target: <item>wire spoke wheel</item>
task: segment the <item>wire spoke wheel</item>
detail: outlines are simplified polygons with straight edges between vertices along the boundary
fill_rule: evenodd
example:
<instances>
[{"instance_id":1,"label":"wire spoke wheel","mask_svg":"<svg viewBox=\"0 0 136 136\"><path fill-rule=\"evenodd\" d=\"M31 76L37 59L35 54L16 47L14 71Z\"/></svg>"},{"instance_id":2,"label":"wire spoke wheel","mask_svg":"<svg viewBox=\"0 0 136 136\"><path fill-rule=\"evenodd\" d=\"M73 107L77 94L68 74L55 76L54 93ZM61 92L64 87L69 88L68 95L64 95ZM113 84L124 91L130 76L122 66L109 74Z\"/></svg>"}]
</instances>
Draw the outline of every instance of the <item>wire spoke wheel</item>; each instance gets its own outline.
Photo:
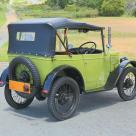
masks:
<instances>
[{"instance_id":1,"label":"wire spoke wheel","mask_svg":"<svg viewBox=\"0 0 136 136\"><path fill-rule=\"evenodd\" d=\"M26 103L27 99L20 96L17 92L12 90L11 93L11 95L14 101L19 104L23 104Z\"/></svg>"},{"instance_id":2,"label":"wire spoke wheel","mask_svg":"<svg viewBox=\"0 0 136 136\"><path fill-rule=\"evenodd\" d=\"M123 90L124 88L124 92L127 96L131 96L134 92L135 90L136 92L136 87L135 89L136 83L136 79L135 75L131 72L129 72L126 76L125 80L124 81L124 85Z\"/></svg>"},{"instance_id":3,"label":"wire spoke wheel","mask_svg":"<svg viewBox=\"0 0 136 136\"><path fill-rule=\"evenodd\" d=\"M24 98L19 95L16 91L12 90L10 90L8 84L5 86L5 92L4 90L5 96L5 98L8 104L15 109L21 109L25 108L31 104L34 98L34 97L27 99L29 98Z\"/></svg>"},{"instance_id":4,"label":"wire spoke wheel","mask_svg":"<svg viewBox=\"0 0 136 136\"><path fill-rule=\"evenodd\" d=\"M34 64L28 58L22 57L16 57L10 62L9 67L9 80L13 80L14 81L26 83L30 84L30 94L23 92L19 92L22 90L10 90L8 82L6 85L5 88L5 98L8 104L12 107L16 109L20 109L25 108L31 104L34 98L40 91L41 84L40 81L40 76Z\"/></svg>"},{"instance_id":5,"label":"wire spoke wheel","mask_svg":"<svg viewBox=\"0 0 136 136\"><path fill-rule=\"evenodd\" d=\"M122 99L126 101L134 99L136 95L136 68L132 67L128 67L126 68L125 68L122 74L119 79L119 81L117 87L119 95Z\"/></svg>"}]
</instances>

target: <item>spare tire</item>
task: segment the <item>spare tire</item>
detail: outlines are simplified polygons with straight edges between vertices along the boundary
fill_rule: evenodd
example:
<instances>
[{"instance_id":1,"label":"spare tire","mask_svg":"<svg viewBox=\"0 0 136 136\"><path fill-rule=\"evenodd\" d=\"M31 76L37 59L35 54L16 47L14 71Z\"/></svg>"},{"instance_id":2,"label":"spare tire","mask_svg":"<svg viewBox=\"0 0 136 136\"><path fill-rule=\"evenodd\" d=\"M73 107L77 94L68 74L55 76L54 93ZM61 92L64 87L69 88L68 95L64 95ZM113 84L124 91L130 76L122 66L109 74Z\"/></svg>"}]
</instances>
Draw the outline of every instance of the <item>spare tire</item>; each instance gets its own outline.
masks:
<instances>
[{"instance_id":1,"label":"spare tire","mask_svg":"<svg viewBox=\"0 0 136 136\"><path fill-rule=\"evenodd\" d=\"M31 93L29 94L18 92L17 93L22 97L27 98L31 98L35 96L39 92L41 88L39 87L41 87L40 76L38 71L35 66L28 58L22 57L17 57L15 58L10 62L9 67L9 80L19 81L21 82L30 83L32 88L31 89Z\"/></svg>"}]
</instances>

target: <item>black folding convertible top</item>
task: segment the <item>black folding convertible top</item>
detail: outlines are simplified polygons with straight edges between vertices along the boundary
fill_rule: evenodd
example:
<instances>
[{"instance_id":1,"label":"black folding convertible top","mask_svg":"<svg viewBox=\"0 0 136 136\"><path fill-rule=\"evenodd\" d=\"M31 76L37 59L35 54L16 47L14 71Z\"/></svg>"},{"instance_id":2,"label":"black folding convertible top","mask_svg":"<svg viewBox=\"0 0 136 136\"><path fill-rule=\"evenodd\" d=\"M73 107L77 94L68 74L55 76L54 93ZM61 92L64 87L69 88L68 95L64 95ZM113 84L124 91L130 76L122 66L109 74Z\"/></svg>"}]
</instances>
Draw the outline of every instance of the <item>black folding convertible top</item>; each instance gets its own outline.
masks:
<instances>
[{"instance_id":1,"label":"black folding convertible top","mask_svg":"<svg viewBox=\"0 0 136 136\"><path fill-rule=\"evenodd\" d=\"M101 27L85 23L74 21L70 20L72 19L62 18L40 18L38 19L33 19L25 20L14 23L15 24L43 24L48 25L54 28L55 29L61 29L65 28L74 29L81 29L96 30L101 30L105 28L103 27Z\"/></svg>"},{"instance_id":2,"label":"black folding convertible top","mask_svg":"<svg viewBox=\"0 0 136 136\"><path fill-rule=\"evenodd\" d=\"M8 53L13 54L26 54L44 56L51 56L55 55L56 34L57 29L62 29L66 28L71 29L84 29L92 31L100 31L105 28L101 27L99 27L94 25L90 25L90 24L73 21L66 18L40 18L38 19L33 19L25 20L13 23L8 25L9 35L9 44ZM34 39L32 40L24 40L26 39L26 35L28 39Z\"/></svg>"}]
</instances>

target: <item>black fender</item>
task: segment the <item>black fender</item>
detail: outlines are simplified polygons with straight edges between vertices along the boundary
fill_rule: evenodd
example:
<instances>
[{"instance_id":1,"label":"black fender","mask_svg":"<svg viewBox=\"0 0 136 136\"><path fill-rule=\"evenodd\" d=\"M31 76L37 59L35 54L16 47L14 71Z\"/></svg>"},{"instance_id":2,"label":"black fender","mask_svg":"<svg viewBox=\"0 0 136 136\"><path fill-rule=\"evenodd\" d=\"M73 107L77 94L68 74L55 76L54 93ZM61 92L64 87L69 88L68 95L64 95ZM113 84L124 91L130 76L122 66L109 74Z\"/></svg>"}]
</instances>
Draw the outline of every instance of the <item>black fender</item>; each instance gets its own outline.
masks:
<instances>
[{"instance_id":1,"label":"black fender","mask_svg":"<svg viewBox=\"0 0 136 136\"><path fill-rule=\"evenodd\" d=\"M2 87L6 84L8 77L9 73L8 70L8 66L2 73L0 79L0 87Z\"/></svg>"},{"instance_id":2,"label":"black fender","mask_svg":"<svg viewBox=\"0 0 136 136\"><path fill-rule=\"evenodd\" d=\"M122 61L114 71L110 73L110 74L106 83L105 88L104 86L105 90L111 90L116 87L117 84L120 77L122 73L126 67L126 66L130 64L134 67L136 67L136 61L135 61L126 60Z\"/></svg>"},{"instance_id":3,"label":"black fender","mask_svg":"<svg viewBox=\"0 0 136 136\"><path fill-rule=\"evenodd\" d=\"M56 78L57 77L62 73L66 70L71 70L72 72L72 70L76 71L79 75L79 80L83 83L79 84L78 82L80 90L82 90L83 92L84 88L84 81L82 75L79 70L78 70L74 67L67 65L63 65L61 66L60 66L56 68L51 72L49 74L46 78L43 85L43 93L48 94L48 93L50 90Z\"/></svg>"}]
</instances>

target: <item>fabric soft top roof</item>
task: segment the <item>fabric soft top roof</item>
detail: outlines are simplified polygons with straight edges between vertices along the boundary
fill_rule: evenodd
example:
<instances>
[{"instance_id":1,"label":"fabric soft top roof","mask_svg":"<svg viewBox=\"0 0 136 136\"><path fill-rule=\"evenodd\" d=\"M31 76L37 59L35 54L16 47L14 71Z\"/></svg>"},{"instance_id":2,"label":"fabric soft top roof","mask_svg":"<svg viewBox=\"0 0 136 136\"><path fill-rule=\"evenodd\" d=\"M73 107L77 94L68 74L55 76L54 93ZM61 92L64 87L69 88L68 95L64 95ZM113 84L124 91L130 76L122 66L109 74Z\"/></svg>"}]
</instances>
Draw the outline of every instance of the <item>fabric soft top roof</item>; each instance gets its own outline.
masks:
<instances>
[{"instance_id":1,"label":"fabric soft top roof","mask_svg":"<svg viewBox=\"0 0 136 136\"><path fill-rule=\"evenodd\" d=\"M54 28L55 29L61 29L65 28L74 29L80 29L95 30L93 31L97 30L101 30L105 28L103 27L101 27L85 23L73 21L69 19L65 18L41 18L37 19L34 19L24 20L14 23L11 24L45 24L50 26Z\"/></svg>"}]
</instances>

